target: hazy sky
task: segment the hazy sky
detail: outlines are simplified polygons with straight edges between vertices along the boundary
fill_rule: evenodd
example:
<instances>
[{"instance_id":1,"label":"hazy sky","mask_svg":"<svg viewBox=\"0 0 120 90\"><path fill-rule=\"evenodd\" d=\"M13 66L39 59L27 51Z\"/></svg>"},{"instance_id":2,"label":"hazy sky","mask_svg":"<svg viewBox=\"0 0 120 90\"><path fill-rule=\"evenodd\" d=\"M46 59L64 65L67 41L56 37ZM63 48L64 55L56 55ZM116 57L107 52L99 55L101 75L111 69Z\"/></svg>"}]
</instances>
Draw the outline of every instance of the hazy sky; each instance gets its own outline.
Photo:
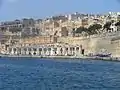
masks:
<instances>
[{"instance_id":1,"label":"hazy sky","mask_svg":"<svg viewBox=\"0 0 120 90\"><path fill-rule=\"evenodd\" d=\"M39 18L48 17L48 16L61 14L68 13L79 12L92 13L90 12L95 13L102 13L112 11L120 11L120 3L117 2L120 0L0 0L1 1L2 1L0 5L1 5L0 8L0 20L4 21L5 20L13 20L17 18L18 19L20 19L26 17L30 17Z\"/></svg>"}]
</instances>

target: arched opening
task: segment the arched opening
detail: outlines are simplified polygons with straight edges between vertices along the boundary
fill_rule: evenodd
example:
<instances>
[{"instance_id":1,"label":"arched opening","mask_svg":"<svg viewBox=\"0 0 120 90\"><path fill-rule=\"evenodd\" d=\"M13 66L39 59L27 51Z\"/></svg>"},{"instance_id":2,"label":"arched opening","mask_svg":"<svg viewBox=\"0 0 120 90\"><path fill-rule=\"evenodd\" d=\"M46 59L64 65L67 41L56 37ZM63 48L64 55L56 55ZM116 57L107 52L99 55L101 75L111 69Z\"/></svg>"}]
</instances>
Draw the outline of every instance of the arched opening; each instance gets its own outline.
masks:
<instances>
[{"instance_id":1,"label":"arched opening","mask_svg":"<svg viewBox=\"0 0 120 90\"><path fill-rule=\"evenodd\" d=\"M29 55L33 55L31 53L31 48L28 48Z\"/></svg>"},{"instance_id":2,"label":"arched opening","mask_svg":"<svg viewBox=\"0 0 120 90\"><path fill-rule=\"evenodd\" d=\"M85 50L83 49L82 48L81 54L84 55Z\"/></svg>"},{"instance_id":3,"label":"arched opening","mask_svg":"<svg viewBox=\"0 0 120 90\"><path fill-rule=\"evenodd\" d=\"M37 49L35 48L33 48L33 53L34 51L33 55L36 55L37 53Z\"/></svg>"},{"instance_id":4,"label":"arched opening","mask_svg":"<svg viewBox=\"0 0 120 90\"><path fill-rule=\"evenodd\" d=\"M62 56L63 53L63 49L61 47L60 52Z\"/></svg>"}]
</instances>

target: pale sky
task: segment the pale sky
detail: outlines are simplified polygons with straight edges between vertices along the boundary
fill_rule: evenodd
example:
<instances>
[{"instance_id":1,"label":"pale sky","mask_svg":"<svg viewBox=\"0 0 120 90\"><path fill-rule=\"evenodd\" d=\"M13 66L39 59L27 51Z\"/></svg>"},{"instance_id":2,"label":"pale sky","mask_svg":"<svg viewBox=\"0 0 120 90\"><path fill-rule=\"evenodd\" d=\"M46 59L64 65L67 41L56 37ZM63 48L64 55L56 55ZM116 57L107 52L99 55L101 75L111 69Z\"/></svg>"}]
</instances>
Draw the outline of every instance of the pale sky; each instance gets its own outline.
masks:
<instances>
[{"instance_id":1,"label":"pale sky","mask_svg":"<svg viewBox=\"0 0 120 90\"><path fill-rule=\"evenodd\" d=\"M26 17L27 19L27 17L30 18L28 17L39 18L48 17L54 15L70 13L78 12L89 13L105 13L110 11L114 11L115 12L120 11L120 3L117 2L120 0L0 0L1 5L0 8L0 20L5 21L3 20L8 20L21 19Z\"/></svg>"}]
</instances>

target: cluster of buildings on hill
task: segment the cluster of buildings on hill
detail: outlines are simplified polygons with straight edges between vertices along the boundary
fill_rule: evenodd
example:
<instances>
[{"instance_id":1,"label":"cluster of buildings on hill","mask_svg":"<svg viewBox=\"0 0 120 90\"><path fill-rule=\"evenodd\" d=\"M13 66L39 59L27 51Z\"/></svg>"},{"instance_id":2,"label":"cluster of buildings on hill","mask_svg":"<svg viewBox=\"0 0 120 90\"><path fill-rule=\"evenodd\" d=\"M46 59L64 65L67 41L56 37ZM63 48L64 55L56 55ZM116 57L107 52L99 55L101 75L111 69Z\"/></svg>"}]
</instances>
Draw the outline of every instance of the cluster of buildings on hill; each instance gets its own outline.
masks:
<instances>
[{"instance_id":1,"label":"cluster of buildings on hill","mask_svg":"<svg viewBox=\"0 0 120 90\"><path fill-rule=\"evenodd\" d=\"M54 46L54 44L59 43L61 43L61 38L64 38L64 42L66 38L66 37L70 37L74 38L71 40L74 40L75 34L74 36L73 29L76 29L80 27L84 27L88 28L91 25L95 24L99 24L103 26L108 22L114 21L114 23L112 23L110 27L110 31L114 31L112 32L118 31L118 29L115 25L116 22L120 21L120 12L110 12L107 14L102 15L98 14L82 14L75 12L77 13L67 15L63 15L53 16L49 18L43 19L33 20L35 19L29 18L31 19L26 19L11 21L1 22L0 25L0 45L2 53L6 51L7 52L12 47L19 47L25 48L23 47L29 46L29 47L37 45L37 47L42 45L51 44ZM67 45L72 45L73 43L68 43L62 42L62 44L60 44L64 46ZM82 45L75 44L74 42L74 46L80 46ZM55 51L54 49L53 51Z\"/></svg>"}]
</instances>

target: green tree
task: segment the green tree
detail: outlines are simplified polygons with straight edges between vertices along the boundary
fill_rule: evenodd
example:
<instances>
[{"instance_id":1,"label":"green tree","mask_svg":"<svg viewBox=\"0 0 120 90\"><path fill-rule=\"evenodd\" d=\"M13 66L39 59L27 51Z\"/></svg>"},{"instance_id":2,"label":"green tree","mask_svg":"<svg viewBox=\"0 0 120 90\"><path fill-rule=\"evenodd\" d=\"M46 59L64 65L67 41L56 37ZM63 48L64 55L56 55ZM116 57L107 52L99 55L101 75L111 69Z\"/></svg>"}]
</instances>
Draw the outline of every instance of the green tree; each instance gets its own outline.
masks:
<instances>
[{"instance_id":1,"label":"green tree","mask_svg":"<svg viewBox=\"0 0 120 90\"><path fill-rule=\"evenodd\" d=\"M90 34L98 34L96 33L100 32L100 30L102 27L102 25L98 24L94 24L90 26L89 25L88 32Z\"/></svg>"},{"instance_id":2,"label":"green tree","mask_svg":"<svg viewBox=\"0 0 120 90\"><path fill-rule=\"evenodd\" d=\"M110 30L110 25L111 27L112 22L105 22L107 23L103 26L103 30L104 29Z\"/></svg>"},{"instance_id":3,"label":"green tree","mask_svg":"<svg viewBox=\"0 0 120 90\"><path fill-rule=\"evenodd\" d=\"M83 27L78 27L80 28L76 28L78 29L74 32L78 33L87 32L88 31L87 28Z\"/></svg>"}]
</instances>

